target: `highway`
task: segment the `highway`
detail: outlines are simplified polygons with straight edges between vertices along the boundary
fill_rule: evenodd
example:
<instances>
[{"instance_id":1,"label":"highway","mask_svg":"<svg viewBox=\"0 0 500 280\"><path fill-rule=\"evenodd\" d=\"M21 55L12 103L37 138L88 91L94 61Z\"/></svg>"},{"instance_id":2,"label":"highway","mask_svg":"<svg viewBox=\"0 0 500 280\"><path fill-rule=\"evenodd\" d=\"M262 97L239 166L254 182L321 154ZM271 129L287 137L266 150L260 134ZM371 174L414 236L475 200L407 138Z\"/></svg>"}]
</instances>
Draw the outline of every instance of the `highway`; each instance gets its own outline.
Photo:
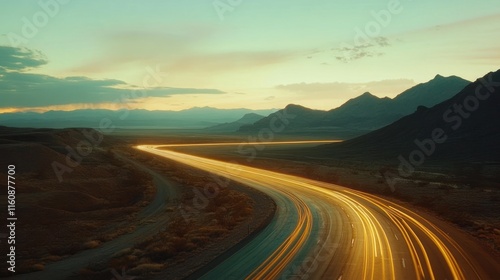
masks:
<instances>
[{"instance_id":1,"label":"highway","mask_svg":"<svg viewBox=\"0 0 500 280\"><path fill-rule=\"evenodd\" d=\"M478 258L481 252L475 250L471 241L462 235L452 236L447 233L450 229L426 218L417 213L390 201L369 194L332 184L233 163L210 159L166 149L169 145L141 145L136 147L140 150L204 170L223 177L248 185L265 193L274 199L277 205L277 211L273 220L259 235L237 252L202 277L202 279L408 279L494 279L500 274L497 260Z\"/></svg>"}]
</instances>

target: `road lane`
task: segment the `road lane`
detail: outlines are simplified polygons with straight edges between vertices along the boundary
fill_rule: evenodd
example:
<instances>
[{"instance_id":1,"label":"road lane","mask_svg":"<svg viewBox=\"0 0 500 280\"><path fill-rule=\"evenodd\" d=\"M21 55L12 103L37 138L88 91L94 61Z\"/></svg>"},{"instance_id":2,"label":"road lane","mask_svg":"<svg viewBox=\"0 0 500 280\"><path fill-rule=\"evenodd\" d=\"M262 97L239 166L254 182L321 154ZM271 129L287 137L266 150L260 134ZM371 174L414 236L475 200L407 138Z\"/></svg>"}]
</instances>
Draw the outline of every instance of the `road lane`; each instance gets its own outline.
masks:
<instances>
[{"instance_id":1,"label":"road lane","mask_svg":"<svg viewBox=\"0 0 500 280\"><path fill-rule=\"evenodd\" d=\"M169 150L161 150L167 146L142 145L138 149L211 172L251 186L268 194L277 202L277 215L273 221L257 238L204 276L205 279L223 278L228 279L275 279L281 277L285 279L307 279L468 279L489 279L493 275L487 275L456 242L440 229L416 213L386 200L365 193L326 183L237 164L199 157Z\"/></svg>"}]
</instances>

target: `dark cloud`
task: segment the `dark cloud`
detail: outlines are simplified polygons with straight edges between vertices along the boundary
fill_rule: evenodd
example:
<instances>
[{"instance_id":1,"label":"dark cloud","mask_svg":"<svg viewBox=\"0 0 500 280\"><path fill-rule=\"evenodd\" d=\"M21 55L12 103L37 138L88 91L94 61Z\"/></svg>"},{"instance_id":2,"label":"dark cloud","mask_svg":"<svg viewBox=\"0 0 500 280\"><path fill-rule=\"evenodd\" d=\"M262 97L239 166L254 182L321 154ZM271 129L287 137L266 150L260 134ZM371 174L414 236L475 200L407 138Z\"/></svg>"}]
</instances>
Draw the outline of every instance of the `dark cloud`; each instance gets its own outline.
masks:
<instances>
[{"instance_id":1,"label":"dark cloud","mask_svg":"<svg viewBox=\"0 0 500 280\"><path fill-rule=\"evenodd\" d=\"M0 47L0 108L17 107L36 107L56 105L63 105L89 103L93 104L115 102L130 102L134 99L148 97L166 97L181 94L221 94L225 92L215 89L206 89L159 87L152 87L145 89L130 85L122 81L110 79L102 80L95 80L85 77L76 77L58 78L46 75L29 73L23 71L40 66L48 62L40 55L32 51L8 47Z\"/></svg>"},{"instance_id":2,"label":"dark cloud","mask_svg":"<svg viewBox=\"0 0 500 280\"><path fill-rule=\"evenodd\" d=\"M40 53L36 52L26 49L16 48L4 46L0 46L0 72L13 71L23 71L38 67L47 63L46 59Z\"/></svg>"}]
</instances>

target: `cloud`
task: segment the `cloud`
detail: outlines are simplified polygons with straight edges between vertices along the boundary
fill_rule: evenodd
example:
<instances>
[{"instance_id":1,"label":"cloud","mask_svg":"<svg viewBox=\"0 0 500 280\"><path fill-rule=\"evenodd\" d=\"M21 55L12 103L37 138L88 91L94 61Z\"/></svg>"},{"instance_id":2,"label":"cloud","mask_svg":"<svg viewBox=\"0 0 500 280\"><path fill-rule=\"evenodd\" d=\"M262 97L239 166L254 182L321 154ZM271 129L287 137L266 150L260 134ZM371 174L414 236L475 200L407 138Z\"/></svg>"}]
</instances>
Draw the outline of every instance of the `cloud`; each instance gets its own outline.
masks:
<instances>
[{"instance_id":1,"label":"cloud","mask_svg":"<svg viewBox=\"0 0 500 280\"><path fill-rule=\"evenodd\" d=\"M341 82L329 83L302 83L282 85L277 86L276 89L285 90L300 95L324 99L347 99L355 97L367 91L379 96L394 96L415 85L415 81L408 79L392 79L390 80L373 81L364 83L345 83Z\"/></svg>"},{"instance_id":2,"label":"cloud","mask_svg":"<svg viewBox=\"0 0 500 280\"><path fill-rule=\"evenodd\" d=\"M498 33L500 26L500 13L476 17L457 21L445 24L437 25L414 30L400 34L401 36L408 37L416 37L416 40L421 40L429 36L437 36L445 40L449 40L448 36L444 36L453 33L457 33L463 35L474 35L490 37L494 34ZM481 33L477 31L481 29Z\"/></svg>"},{"instance_id":3,"label":"cloud","mask_svg":"<svg viewBox=\"0 0 500 280\"><path fill-rule=\"evenodd\" d=\"M95 58L89 61L84 64L75 66L67 71L78 74L99 73L107 72L116 70L126 65L132 64L154 65L159 63L157 62L171 61L179 55L191 51L194 46L199 45L202 40L212 33L210 30L198 28L190 28L189 31L194 30L193 32L182 32L187 29L183 27L177 27L176 29L172 28L161 32L153 31L139 31L133 30L109 32L105 32L98 37L98 41L101 46L100 51Z\"/></svg>"},{"instance_id":4,"label":"cloud","mask_svg":"<svg viewBox=\"0 0 500 280\"><path fill-rule=\"evenodd\" d=\"M463 62L469 67L473 64L491 65L496 68L500 60L500 56L498 50L500 47L500 40L498 36L500 29L500 14L496 14L472 18L441 25L419 29L399 35L405 41L430 54L422 53L419 56L428 55L431 59L444 58L451 59L450 63L454 63L458 61ZM432 41L432 44L427 43Z\"/></svg>"},{"instance_id":5,"label":"cloud","mask_svg":"<svg viewBox=\"0 0 500 280\"><path fill-rule=\"evenodd\" d=\"M41 53L36 52L26 49L16 48L4 46L0 46L0 73L8 71L25 71L34 68L38 67L47 63L46 59L45 59Z\"/></svg>"},{"instance_id":6,"label":"cloud","mask_svg":"<svg viewBox=\"0 0 500 280\"><path fill-rule=\"evenodd\" d=\"M351 45L343 43L341 47L332 49L337 60L345 63L356 60L368 57L382 56L384 54L380 49L391 46L389 39L385 37L380 36L378 37L374 37L364 44L359 44Z\"/></svg>"},{"instance_id":7,"label":"cloud","mask_svg":"<svg viewBox=\"0 0 500 280\"><path fill-rule=\"evenodd\" d=\"M167 72L179 74L186 73L190 75L195 72L207 77L221 73L254 68L280 63L293 58L294 52L285 50L281 51L271 51L267 50L257 51L246 50L222 51L208 50L199 46L213 43L217 36L219 30L210 26L165 27L163 31L125 31L109 33L105 33L97 39L102 46L96 58L66 70L77 75L86 75L98 73L110 73L121 70L123 67L132 65L136 67L142 65L146 66L160 64Z\"/></svg>"},{"instance_id":8,"label":"cloud","mask_svg":"<svg viewBox=\"0 0 500 280\"><path fill-rule=\"evenodd\" d=\"M75 104L92 104L116 102L130 102L134 98L139 99L147 97L168 97L173 95L190 94L222 94L225 92L215 89L180 88L164 87L155 87L141 88L115 79L95 80L82 76L61 78L46 75L23 72L26 70L38 67L47 63L40 55L32 51L8 47L0 47L0 98L0 108L36 107Z\"/></svg>"}]
</instances>

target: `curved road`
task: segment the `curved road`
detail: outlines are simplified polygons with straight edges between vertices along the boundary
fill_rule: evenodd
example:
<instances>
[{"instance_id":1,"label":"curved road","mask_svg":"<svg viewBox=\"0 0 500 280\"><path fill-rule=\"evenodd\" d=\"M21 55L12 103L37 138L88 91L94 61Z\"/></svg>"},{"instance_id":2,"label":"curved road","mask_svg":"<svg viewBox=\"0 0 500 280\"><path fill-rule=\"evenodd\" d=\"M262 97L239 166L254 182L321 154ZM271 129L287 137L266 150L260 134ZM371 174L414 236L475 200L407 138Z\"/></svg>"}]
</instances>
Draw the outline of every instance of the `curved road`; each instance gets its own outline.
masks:
<instances>
[{"instance_id":1,"label":"curved road","mask_svg":"<svg viewBox=\"0 0 500 280\"><path fill-rule=\"evenodd\" d=\"M498 262L476 247L473 242L463 234L452 235L458 240L453 240L443 228L454 231L447 225L436 226L439 221L424 217L410 210L378 197L336 185L232 163L215 160L163 149L170 145L141 145L138 149L207 171L246 184L266 193L276 201L277 213L271 224L254 239L240 250L201 278L205 279L378 279L495 279L500 273ZM217 145L229 145L227 142Z\"/></svg>"}]
</instances>

